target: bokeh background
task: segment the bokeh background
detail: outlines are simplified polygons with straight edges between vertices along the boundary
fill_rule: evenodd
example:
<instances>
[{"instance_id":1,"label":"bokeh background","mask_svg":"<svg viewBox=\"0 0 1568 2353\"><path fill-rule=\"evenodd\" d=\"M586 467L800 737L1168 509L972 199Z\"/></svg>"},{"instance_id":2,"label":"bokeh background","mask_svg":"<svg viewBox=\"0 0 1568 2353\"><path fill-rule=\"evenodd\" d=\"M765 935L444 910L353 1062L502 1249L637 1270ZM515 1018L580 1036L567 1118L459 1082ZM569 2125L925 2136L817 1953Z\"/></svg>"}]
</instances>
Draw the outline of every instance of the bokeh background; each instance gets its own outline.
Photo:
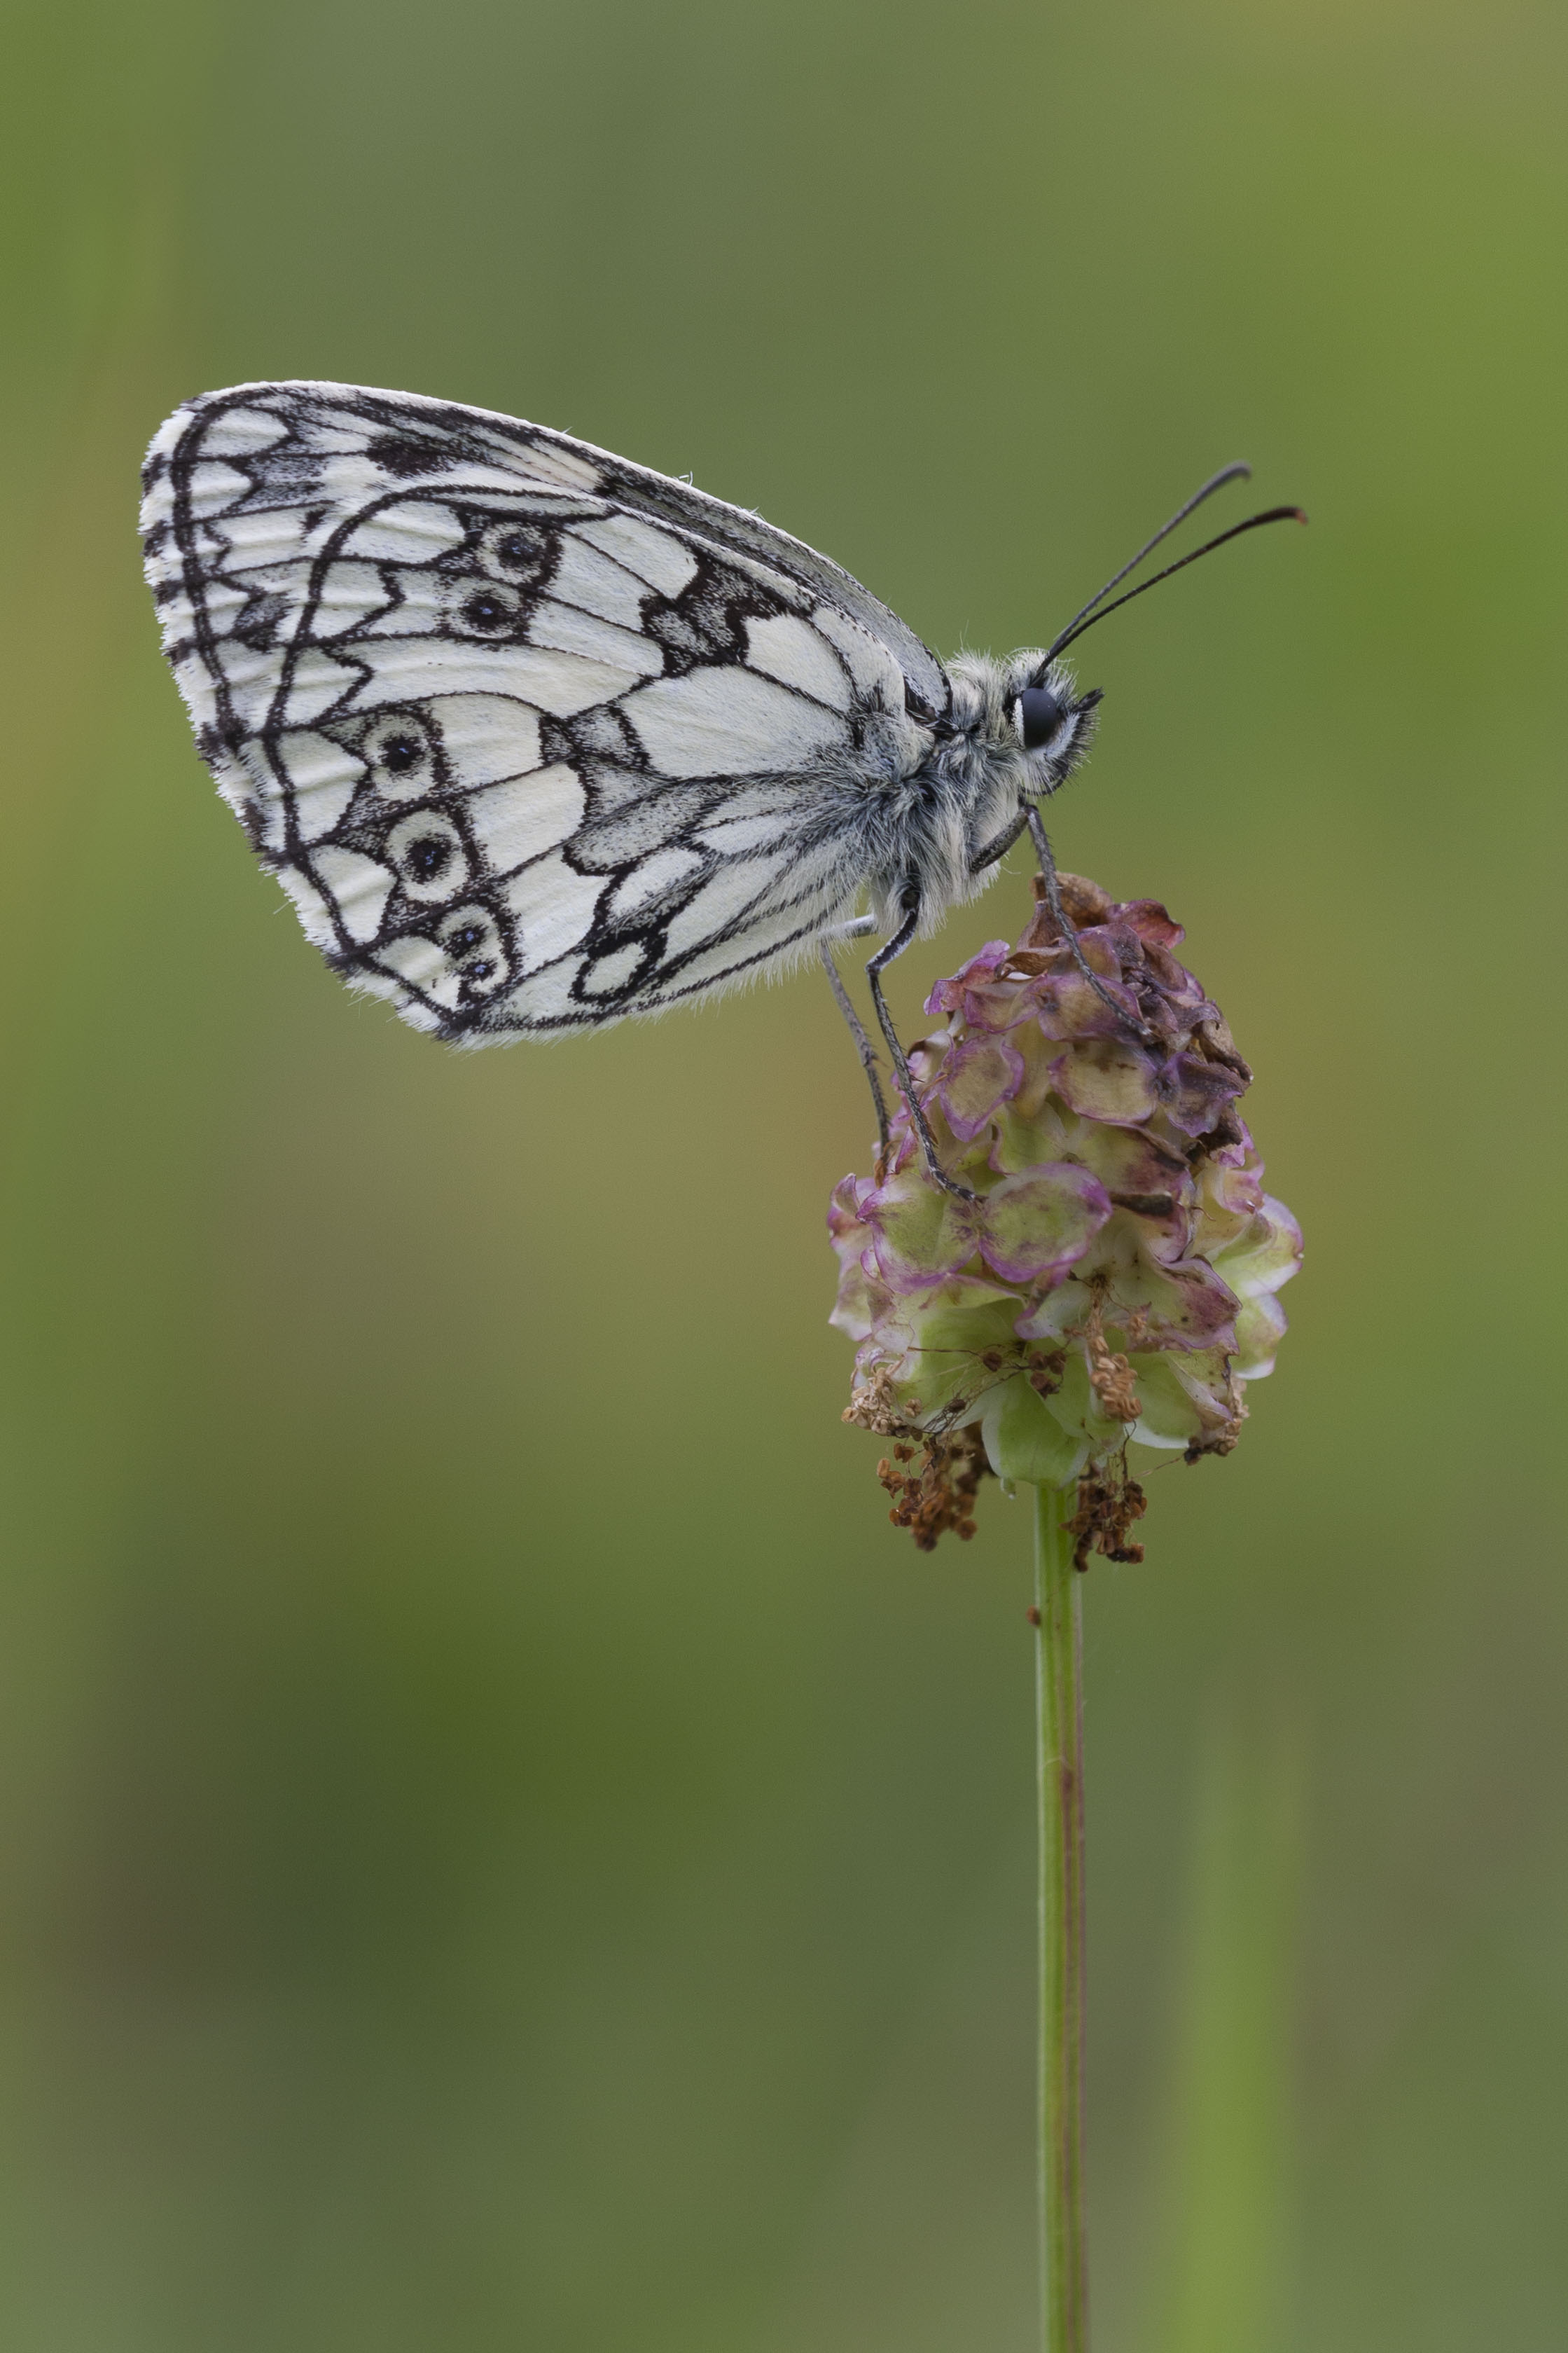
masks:
<instances>
[{"instance_id":1,"label":"bokeh background","mask_svg":"<svg viewBox=\"0 0 1568 2353\"><path fill-rule=\"evenodd\" d=\"M553 422L761 511L846 562L940 649L1039 640L1212 466L1247 455L1262 501L1301 500L1313 527L1250 540L1097 634L1081 673L1109 693L1098 751L1055 818L1064 865L1171 903L1258 1071L1253 1124L1310 1243L1288 1345L1236 1457L1154 1475L1148 1564L1089 1579L1093 2270L1099 2353L1531 2353L1562 2346L1568 2297L1568 1631L1560 1492L1564 420L1565 18L1545 4L1442 0L7 0L1 82L4 1204L0 1240L0 2337L31 2353L1021 2353L1032 2341L1029 1668L1026 1519L993 1489L976 1543L922 1558L886 1522L872 1439L840 1426L850 1352L830 1331L826 1193L869 1145L858 1072L820 982L554 1048L453 1059L329 978L209 787L158 650L133 540L136 461L165 410L201 387L295 374L411 387ZM929 980L1025 912L1022 860L895 976L907 1035Z\"/></svg>"}]
</instances>

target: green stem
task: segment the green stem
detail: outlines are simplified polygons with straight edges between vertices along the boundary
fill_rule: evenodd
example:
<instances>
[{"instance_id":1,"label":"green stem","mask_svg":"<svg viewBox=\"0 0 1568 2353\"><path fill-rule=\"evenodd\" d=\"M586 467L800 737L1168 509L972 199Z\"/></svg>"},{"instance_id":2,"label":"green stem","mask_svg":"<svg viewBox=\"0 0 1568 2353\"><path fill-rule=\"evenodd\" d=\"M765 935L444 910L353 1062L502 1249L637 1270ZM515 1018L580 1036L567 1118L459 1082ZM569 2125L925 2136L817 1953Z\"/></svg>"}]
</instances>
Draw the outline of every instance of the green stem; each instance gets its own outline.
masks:
<instances>
[{"instance_id":1,"label":"green stem","mask_svg":"<svg viewBox=\"0 0 1568 2353\"><path fill-rule=\"evenodd\" d=\"M1084 1909L1080 1579L1072 1566L1073 1541L1065 1525L1075 1507L1074 1491L1041 1486L1036 1490L1036 1548L1039 1947L1039 2209L1042 2344L1045 2353L1087 2353L1088 2335L1083 2178Z\"/></svg>"}]
</instances>

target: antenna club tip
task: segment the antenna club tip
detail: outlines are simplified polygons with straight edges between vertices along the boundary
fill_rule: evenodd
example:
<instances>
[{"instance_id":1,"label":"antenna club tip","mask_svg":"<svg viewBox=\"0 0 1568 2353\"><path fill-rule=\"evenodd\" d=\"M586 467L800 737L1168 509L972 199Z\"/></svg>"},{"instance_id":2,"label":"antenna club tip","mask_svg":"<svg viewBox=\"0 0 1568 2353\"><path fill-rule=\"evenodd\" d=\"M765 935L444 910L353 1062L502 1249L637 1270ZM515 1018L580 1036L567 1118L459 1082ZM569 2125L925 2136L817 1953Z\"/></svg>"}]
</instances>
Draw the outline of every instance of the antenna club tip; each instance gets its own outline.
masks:
<instances>
[{"instance_id":1,"label":"antenna club tip","mask_svg":"<svg viewBox=\"0 0 1568 2353\"><path fill-rule=\"evenodd\" d=\"M1294 508L1289 511L1291 516L1299 522L1302 524L1308 523L1310 519L1306 510L1300 508Z\"/></svg>"}]
</instances>

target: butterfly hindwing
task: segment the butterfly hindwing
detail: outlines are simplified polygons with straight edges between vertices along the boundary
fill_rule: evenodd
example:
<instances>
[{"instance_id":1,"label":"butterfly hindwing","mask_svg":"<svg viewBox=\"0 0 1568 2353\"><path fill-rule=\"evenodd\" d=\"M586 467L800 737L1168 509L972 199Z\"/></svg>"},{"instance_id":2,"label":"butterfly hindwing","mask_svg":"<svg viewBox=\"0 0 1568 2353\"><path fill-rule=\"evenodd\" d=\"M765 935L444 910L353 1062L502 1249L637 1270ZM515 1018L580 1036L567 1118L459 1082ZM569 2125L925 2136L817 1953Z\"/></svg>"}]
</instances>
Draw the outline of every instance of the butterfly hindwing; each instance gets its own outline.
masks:
<instances>
[{"instance_id":1,"label":"butterfly hindwing","mask_svg":"<svg viewBox=\"0 0 1568 2353\"><path fill-rule=\"evenodd\" d=\"M756 519L559 435L450 405L334 385L273 385L207 396L172 417L150 452L142 523L167 649L218 785L334 967L421 1026L464 1043L602 1021L705 990L792 953L848 911L865 880L852 855L868 732L900 726L945 690L932 657L849 576Z\"/></svg>"}]
</instances>

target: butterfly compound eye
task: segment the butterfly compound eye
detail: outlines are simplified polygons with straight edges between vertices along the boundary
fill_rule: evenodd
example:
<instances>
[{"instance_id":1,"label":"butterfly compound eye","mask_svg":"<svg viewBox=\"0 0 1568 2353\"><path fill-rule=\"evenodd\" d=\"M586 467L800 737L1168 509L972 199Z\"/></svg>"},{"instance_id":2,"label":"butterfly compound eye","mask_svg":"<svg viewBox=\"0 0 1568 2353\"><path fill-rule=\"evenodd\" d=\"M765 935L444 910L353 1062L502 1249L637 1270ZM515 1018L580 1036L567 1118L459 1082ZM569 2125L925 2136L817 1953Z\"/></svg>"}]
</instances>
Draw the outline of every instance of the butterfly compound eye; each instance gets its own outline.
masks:
<instances>
[{"instance_id":1,"label":"butterfly compound eye","mask_svg":"<svg viewBox=\"0 0 1568 2353\"><path fill-rule=\"evenodd\" d=\"M1041 750L1058 733L1068 714L1059 699L1047 689L1027 688L1019 694L1014 707L1014 723L1020 742L1026 751Z\"/></svg>"}]
</instances>

